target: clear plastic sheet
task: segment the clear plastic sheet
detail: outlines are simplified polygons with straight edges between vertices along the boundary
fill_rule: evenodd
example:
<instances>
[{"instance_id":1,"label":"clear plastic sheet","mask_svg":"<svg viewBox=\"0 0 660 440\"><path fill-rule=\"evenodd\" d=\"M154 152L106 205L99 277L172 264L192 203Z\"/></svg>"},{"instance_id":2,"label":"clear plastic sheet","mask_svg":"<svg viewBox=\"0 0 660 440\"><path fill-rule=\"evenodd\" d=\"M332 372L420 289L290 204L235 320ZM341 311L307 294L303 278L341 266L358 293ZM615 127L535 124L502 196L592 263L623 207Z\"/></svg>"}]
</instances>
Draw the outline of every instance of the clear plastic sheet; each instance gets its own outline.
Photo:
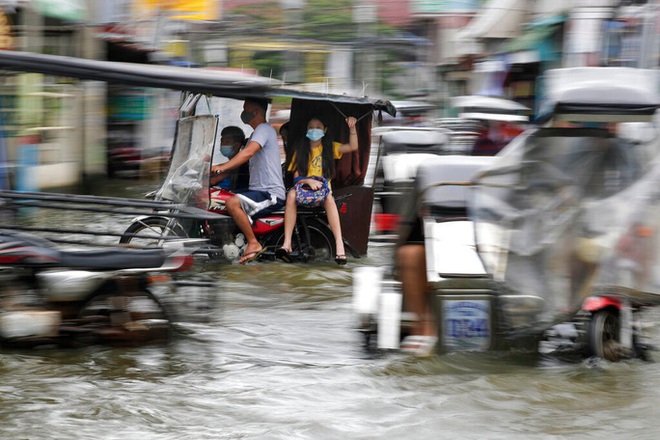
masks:
<instances>
[{"instance_id":1,"label":"clear plastic sheet","mask_svg":"<svg viewBox=\"0 0 660 440\"><path fill-rule=\"evenodd\" d=\"M617 136L610 128L543 128L525 133L509 145L494 164L477 177L470 203L470 213L474 220L477 247L486 269L509 295L531 295L539 298L543 308L535 319L537 323L556 322L578 310L584 297L601 289L619 293L643 302L660 302L660 262L656 236L660 230L660 171L656 137L643 142L635 142Z\"/></svg>"},{"instance_id":2,"label":"clear plastic sheet","mask_svg":"<svg viewBox=\"0 0 660 440\"><path fill-rule=\"evenodd\" d=\"M167 200L177 203L207 209L209 202L209 175L218 121L217 117L210 115L203 115L183 118L178 121L176 137L168 173L161 187L156 194L156 199Z\"/></svg>"}]
</instances>

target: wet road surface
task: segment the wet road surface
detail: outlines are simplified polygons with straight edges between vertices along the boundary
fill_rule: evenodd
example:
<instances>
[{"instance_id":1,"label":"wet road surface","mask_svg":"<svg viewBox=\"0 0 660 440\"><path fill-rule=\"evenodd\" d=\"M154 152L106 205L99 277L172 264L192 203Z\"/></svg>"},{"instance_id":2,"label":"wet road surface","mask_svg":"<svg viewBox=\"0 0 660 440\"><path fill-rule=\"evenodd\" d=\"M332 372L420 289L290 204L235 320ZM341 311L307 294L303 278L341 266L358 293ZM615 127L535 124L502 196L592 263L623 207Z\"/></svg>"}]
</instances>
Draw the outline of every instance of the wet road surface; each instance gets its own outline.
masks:
<instances>
[{"instance_id":1,"label":"wet road surface","mask_svg":"<svg viewBox=\"0 0 660 440\"><path fill-rule=\"evenodd\" d=\"M206 265L199 270L217 279L220 285L207 321L178 325L176 337L169 344L135 348L90 347L72 350L0 350L0 438L33 439L90 438L115 439L467 439L656 438L660 423L656 409L660 403L660 363L634 360L615 364L604 362L562 362L520 354L454 354L422 360L391 353L375 356L363 350L351 310L351 270L360 265L389 263L391 247L372 245L367 257L340 267L333 264L289 265L279 262L250 264L246 266ZM652 327L649 334L658 336L658 328Z\"/></svg>"}]
</instances>

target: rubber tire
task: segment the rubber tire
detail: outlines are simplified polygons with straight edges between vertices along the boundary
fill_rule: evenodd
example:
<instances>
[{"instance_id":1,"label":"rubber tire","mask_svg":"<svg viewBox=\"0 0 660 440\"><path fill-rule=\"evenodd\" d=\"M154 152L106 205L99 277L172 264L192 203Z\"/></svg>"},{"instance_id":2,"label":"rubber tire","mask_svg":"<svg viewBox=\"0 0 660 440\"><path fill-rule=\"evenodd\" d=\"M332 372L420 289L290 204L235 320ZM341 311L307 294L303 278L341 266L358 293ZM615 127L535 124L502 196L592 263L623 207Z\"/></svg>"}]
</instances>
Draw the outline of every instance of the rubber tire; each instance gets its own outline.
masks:
<instances>
[{"instance_id":1,"label":"rubber tire","mask_svg":"<svg viewBox=\"0 0 660 440\"><path fill-rule=\"evenodd\" d=\"M619 314L610 309L603 309L594 313L588 325L587 335L589 348L592 355L612 362L617 362L625 358L620 346L620 328L621 324Z\"/></svg>"},{"instance_id":2,"label":"rubber tire","mask_svg":"<svg viewBox=\"0 0 660 440\"><path fill-rule=\"evenodd\" d=\"M149 217L135 222L128 227L120 239L120 244L137 244L135 240L146 241L146 243L140 244L140 247L147 247L151 245L158 245L158 241L157 237L163 236L163 232L166 230L169 219L162 217ZM133 237L131 234L140 234L144 231L157 229L161 230L160 234L154 236L153 243L151 239ZM171 230L172 234L167 234L173 236L186 237L187 235L181 225L176 222Z\"/></svg>"},{"instance_id":3,"label":"rubber tire","mask_svg":"<svg viewBox=\"0 0 660 440\"><path fill-rule=\"evenodd\" d=\"M95 336L90 340L88 335L88 343L109 343L113 345L132 345L167 340L169 336L171 325L171 318L164 305L148 289L142 289L138 292L133 292L126 295L119 292L100 291L88 298L78 313L78 318L87 321L86 326L94 329L93 333ZM138 322L142 319L160 321L159 327L148 330L141 330L127 331L123 324L113 325L113 308L109 300L113 297L119 297L138 298L142 301L148 301L150 306L151 310L133 311L117 311L122 315L126 316L129 320Z\"/></svg>"},{"instance_id":4,"label":"rubber tire","mask_svg":"<svg viewBox=\"0 0 660 440\"><path fill-rule=\"evenodd\" d=\"M335 247L334 236L329 228L320 222L316 221L309 221L308 226L310 234L310 238L313 244L313 253L310 253L309 259L297 259L293 262L328 261L334 261L336 252ZM280 230L267 240L267 245L277 250L282 244L284 240L284 231ZM292 242L292 253L295 254L300 251L294 232L294 236ZM301 240L304 234L301 230Z\"/></svg>"}]
</instances>

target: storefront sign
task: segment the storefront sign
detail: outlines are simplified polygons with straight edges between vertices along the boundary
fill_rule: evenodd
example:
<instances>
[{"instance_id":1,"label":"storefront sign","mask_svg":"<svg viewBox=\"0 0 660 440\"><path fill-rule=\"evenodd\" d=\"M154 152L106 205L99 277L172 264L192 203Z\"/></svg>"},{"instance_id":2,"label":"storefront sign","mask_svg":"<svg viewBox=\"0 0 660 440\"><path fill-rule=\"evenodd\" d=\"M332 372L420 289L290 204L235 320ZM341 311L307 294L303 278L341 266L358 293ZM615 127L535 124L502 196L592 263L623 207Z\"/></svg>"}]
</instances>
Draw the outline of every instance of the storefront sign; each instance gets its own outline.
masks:
<instances>
[{"instance_id":1,"label":"storefront sign","mask_svg":"<svg viewBox=\"0 0 660 440\"><path fill-rule=\"evenodd\" d=\"M413 14L422 15L441 15L463 13L475 13L481 6L481 2L478 0L411 0L410 7Z\"/></svg>"},{"instance_id":2,"label":"storefront sign","mask_svg":"<svg viewBox=\"0 0 660 440\"><path fill-rule=\"evenodd\" d=\"M45 16L71 21L84 21L87 14L87 9L84 0L32 0L32 4L38 12Z\"/></svg>"},{"instance_id":3,"label":"storefront sign","mask_svg":"<svg viewBox=\"0 0 660 440\"><path fill-rule=\"evenodd\" d=\"M151 102L149 96L145 94L119 94L115 95L111 95L108 102L109 110L109 116L116 119L129 120L142 120L147 118Z\"/></svg>"},{"instance_id":4,"label":"storefront sign","mask_svg":"<svg viewBox=\"0 0 660 440\"><path fill-rule=\"evenodd\" d=\"M177 20L219 20L221 16L219 9L220 2L213 0L135 0L134 5L134 13L139 17L165 15L169 18Z\"/></svg>"}]
</instances>

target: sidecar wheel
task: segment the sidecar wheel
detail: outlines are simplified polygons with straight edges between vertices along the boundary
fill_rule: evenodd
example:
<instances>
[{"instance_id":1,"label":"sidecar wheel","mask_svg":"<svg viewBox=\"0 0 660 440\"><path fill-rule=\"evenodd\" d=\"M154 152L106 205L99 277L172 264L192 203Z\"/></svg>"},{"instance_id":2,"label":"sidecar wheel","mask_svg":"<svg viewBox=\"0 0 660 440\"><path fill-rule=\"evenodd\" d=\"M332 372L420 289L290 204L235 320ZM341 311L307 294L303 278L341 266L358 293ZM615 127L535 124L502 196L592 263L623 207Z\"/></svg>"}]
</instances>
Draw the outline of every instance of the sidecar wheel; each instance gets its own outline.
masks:
<instances>
[{"instance_id":1,"label":"sidecar wheel","mask_svg":"<svg viewBox=\"0 0 660 440\"><path fill-rule=\"evenodd\" d=\"M94 342L113 345L134 345L167 340L169 335L170 325L170 320L165 308L153 294L146 290L123 293L100 293L90 298L80 310L78 317L81 327L86 330L88 339L91 335Z\"/></svg>"},{"instance_id":2,"label":"sidecar wheel","mask_svg":"<svg viewBox=\"0 0 660 440\"><path fill-rule=\"evenodd\" d=\"M618 314L611 310L605 309L594 313L588 327L588 341L590 350L592 355L612 362L618 362L626 357L620 343L620 318Z\"/></svg>"},{"instance_id":3,"label":"sidecar wheel","mask_svg":"<svg viewBox=\"0 0 660 440\"><path fill-rule=\"evenodd\" d=\"M171 236L186 237L187 235L182 227L178 222L168 226L169 220L163 217L150 217L136 221L128 227L120 239L120 244L130 244L139 247L147 247L162 246L162 242L161 238L164 236ZM139 237L134 236L139 234Z\"/></svg>"}]
</instances>

